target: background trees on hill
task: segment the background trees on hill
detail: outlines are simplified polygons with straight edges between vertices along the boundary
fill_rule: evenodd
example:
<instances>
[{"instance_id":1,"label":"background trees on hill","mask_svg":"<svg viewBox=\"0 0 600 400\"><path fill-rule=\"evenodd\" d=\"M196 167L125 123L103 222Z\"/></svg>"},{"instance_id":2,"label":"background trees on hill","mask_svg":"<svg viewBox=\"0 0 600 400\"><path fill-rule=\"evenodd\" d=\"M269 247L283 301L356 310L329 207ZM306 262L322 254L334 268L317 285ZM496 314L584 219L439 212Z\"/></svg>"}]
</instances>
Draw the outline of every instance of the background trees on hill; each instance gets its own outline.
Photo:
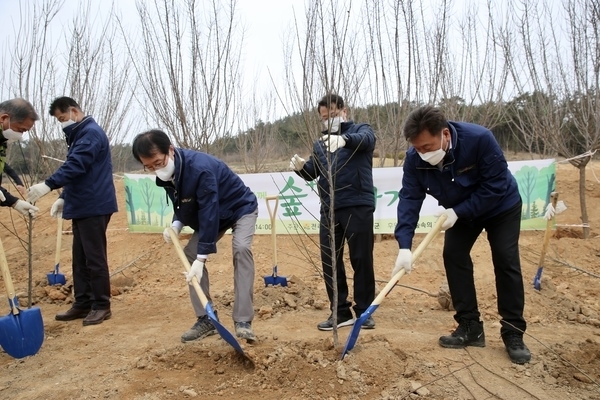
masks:
<instances>
[{"instance_id":1,"label":"background trees on hill","mask_svg":"<svg viewBox=\"0 0 600 400\"><path fill-rule=\"evenodd\" d=\"M582 223L587 224L584 184L586 167L600 145L600 0L511 0L496 2L438 0L433 2L400 0L357 2L346 0L309 0L296 7L279 54L286 65L282 71L269 70L273 85L258 84L244 72L254 55L244 53L244 27L257 21L244 21L236 0L155 0L137 3L136 12L123 15L121 3L63 0L35 0L18 3L19 18L13 18L13 29L3 29L1 98L24 97L32 102L42 118L29 135L27 144L10 146L9 162L34 182L57 168L57 164L41 155L62 159L67 152L59 125L46 114L53 97L71 95L105 128L113 144L116 170L133 169L126 146L136 133L153 126L166 130L178 146L200 149L240 164L245 172L263 172L272 168L269 157L281 161L297 151L307 156L312 142L321 133L314 104L326 92L335 91L346 98L353 120L372 123L378 135L377 153L380 165L391 159L394 165L400 165L407 145L401 134L403 120L412 109L425 103L439 105L451 119L472 121L490 127L505 151L530 153L530 157L565 157L580 171ZM273 41L263 46L279 47L280 32L273 32Z\"/></svg>"}]
</instances>

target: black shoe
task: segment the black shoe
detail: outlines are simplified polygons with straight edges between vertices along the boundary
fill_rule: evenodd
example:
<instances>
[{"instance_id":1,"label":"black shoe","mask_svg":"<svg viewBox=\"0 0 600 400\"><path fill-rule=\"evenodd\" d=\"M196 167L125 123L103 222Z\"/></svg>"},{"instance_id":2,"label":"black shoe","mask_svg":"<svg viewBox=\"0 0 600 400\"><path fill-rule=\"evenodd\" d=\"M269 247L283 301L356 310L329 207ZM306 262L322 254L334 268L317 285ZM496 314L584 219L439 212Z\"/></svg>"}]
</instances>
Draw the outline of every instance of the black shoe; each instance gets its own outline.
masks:
<instances>
[{"instance_id":1,"label":"black shoe","mask_svg":"<svg viewBox=\"0 0 600 400\"><path fill-rule=\"evenodd\" d=\"M90 309L70 308L69 310L63 313L60 313L55 315L55 319L59 321L71 321L77 319L85 318L90 312L91 311Z\"/></svg>"},{"instance_id":2,"label":"black shoe","mask_svg":"<svg viewBox=\"0 0 600 400\"><path fill-rule=\"evenodd\" d=\"M88 315L84 318L83 323L84 326L93 325L97 325L110 318L112 314L110 309L105 309L103 310L91 310Z\"/></svg>"},{"instance_id":3,"label":"black shoe","mask_svg":"<svg viewBox=\"0 0 600 400\"><path fill-rule=\"evenodd\" d=\"M234 324L235 326L236 336L245 340L250 343L253 343L257 341L257 337L255 335L252 330L251 323L252 322L235 322Z\"/></svg>"},{"instance_id":4,"label":"black shoe","mask_svg":"<svg viewBox=\"0 0 600 400\"><path fill-rule=\"evenodd\" d=\"M449 348L463 348L467 346L485 347L485 336L483 328L483 322L474 320L461 320L456 330L451 335L439 337L439 343L442 347Z\"/></svg>"},{"instance_id":5,"label":"black shoe","mask_svg":"<svg viewBox=\"0 0 600 400\"><path fill-rule=\"evenodd\" d=\"M351 312L337 315L337 328L353 325L355 321L353 317ZM333 330L334 323L333 322L333 315L331 315L327 320L320 323L317 326L318 330L327 331Z\"/></svg>"},{"instance_id":6,"label":"black shoe","mask_svg":"<svg viewBox=\"0 0 600 400\"><path fill-rule=\"evenodd\" d=\"M512 362L518 364L523 364L528 363L531 359L531 354L529 350L523 341L523 336L520 332L510 331L501 336L504 343L509 356Z\"/></svg>"},{"instance_id":7,"label":"black shoe","mask_svg":"<svg viewBox=\"0 0 600 400\"><path fill-rule=\"evenodd\" d=\"M199 317L194 325L180 337L183 343L190 341L201 339L216 334L217 332L215 327L210 320L206 314L205 316Z\"/></svg>"},{"instance_id":8,"label":"black shoe","mask_svg":"<svg viewBox=\"0 0 600 400\"><path fill-rule=\"evenodd\" d=\"M375 327L375 322L372 317L373 316L369 316L363 323L362 322L361 329L374 329Z\"/></svg>"}]
</instances>

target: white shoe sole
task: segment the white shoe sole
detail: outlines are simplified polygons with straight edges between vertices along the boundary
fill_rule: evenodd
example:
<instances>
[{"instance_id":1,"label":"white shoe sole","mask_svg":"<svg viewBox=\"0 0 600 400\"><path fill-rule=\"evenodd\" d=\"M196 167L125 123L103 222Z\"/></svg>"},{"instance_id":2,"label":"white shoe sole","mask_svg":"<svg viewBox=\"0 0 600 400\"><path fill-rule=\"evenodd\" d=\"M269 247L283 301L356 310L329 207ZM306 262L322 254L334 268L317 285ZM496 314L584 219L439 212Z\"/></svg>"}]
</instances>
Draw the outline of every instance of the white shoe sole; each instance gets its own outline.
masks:
<instances>
[{"instance_id":1,"label":"white shoe sole","mask_svg":"<svg viewBox=\"0 0 600 400\"><path fill-rule=\"evenodd\" d=\"M355 321L354 317L353 319L348 320L340 323L338 323L337 327L338 329L342 327L354 325ZM325 328L318 326L318 329L322 331L329 331L333 330L333 327L327 327Z\"/></svg>"}]
</instances>

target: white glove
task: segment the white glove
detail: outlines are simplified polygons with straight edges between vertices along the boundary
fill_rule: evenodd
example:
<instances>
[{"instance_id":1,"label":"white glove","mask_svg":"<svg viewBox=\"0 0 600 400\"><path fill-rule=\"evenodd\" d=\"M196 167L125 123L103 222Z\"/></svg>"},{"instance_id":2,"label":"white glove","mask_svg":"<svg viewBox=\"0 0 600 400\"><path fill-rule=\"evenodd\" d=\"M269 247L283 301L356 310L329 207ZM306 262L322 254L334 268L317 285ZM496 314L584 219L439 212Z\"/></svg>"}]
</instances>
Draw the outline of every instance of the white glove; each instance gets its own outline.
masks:
<instances>
[{"instance_id":1,"label":"white glove","mask_svg":"<svg viewBox=\"0 0 600 400\"><path fill-rule=\"evenodd\" d=\"M17 201L13 206L14 209L26 217L30 213L33 217L37 217L37 212L39 212L39 208L25 201L21 200L17 200Z\"/></svg>"},{"instance_id":2,"label":"white glove","mask_svg":"<svg viewBox=\"0 0 600 400\"><path fill-rule=\"evenodd\" d=\"M50 213L51 217L56 218L62 218L62 214L64 205L64 199L60 198L58 198L53 204L51 208Z\"/></svg>"},{"instance_id":3,"label":"white glove","mask_svg":"<svg viewBox=\"0 0 600 400\"><path fill-rule=\"evenodd\" d=\"M183 223L179 221L175 220L177 221L173 221L171 227L178 237L183 227ZM167 227L163 232L163 237L165 242L168 243L172 243L172 239L171 239L169 230Z\"/></svg>"},{"instance_id":4,"label":"white glove","mask_svg":"<svg viewBox=\"0 0 600 400\"><path fill-rule=\"evenodd\" d=\"M456 222L458 218L458 217L455 212L452 208L450 208L436 213L434 216L439 217L444 214L448 217L447 218L446 220L442 225L441 229L443 230L447 230L453 227L453 226Z\"/></svg>"},{"instance_id":5,"label":"white glove","mask_svg":"<svg viewBox=\"0 0 600 400\"><path fill-rule=\"evenodd\" d=\"M289 166L290 169L296 171L301 171L304 166L306 162L306 160L301 157L297 154L295 154L291 159Z\"/></svg>"},{"instance_id":6,"label":"white glove","mask_svg":"<svg viewBox=\"0 0 600 400\"><path fill-rule=\"evenodd\" d=\"M2 202L6 201L6 199L4 194L0 189L0 202Z\"/></svg>"},{"instance_id":7,"label":"white glove","mask_svg":"<svg viewBox=\"0 0 600 400\"><path fill-rule=\"evenodd\" d=\"M39 183L37 184L32 186L28 189L27 196L27 201L31 203L34 203L42 197L49 193L52 189L44 183Z\"/></svg>"},{"instance_id":8,"label":"white glove","mask_svg":"<svg viewBox=\"0 0 600 400\"><path fill-rule=\"evenodd\" d=\"M191 266L190 272L186 274L186 278L188 283L192 283L191 282L194 276L197 278L199 284L200 282L203 274L203 270L205 265L205 260L196 259Z\"/></svg>"},{"instance_id":9,"label":"white glove","mask_svg":"<svg viewBox=\"0 0 600 400\"><path fill-rule=\"evenodd\" d=\"M410 249L400 249L395 264L394 268L391 275L392 277L402 270L403 268L408 275L412 270L412 253Z\"/></svg>"},{"instance_id":10,"label":"white glove","mask_svg":"<svg viewBox=\"0 0 600 400\"><path fill-rule=\"evenodd\" d=\"M340 135L331 135L327 134L322 136L321 139L324 143L325 146L328 151L332 153L339 149L340 148L344 147L346 143L346 140Z\"/></svg>"}]
</instances>

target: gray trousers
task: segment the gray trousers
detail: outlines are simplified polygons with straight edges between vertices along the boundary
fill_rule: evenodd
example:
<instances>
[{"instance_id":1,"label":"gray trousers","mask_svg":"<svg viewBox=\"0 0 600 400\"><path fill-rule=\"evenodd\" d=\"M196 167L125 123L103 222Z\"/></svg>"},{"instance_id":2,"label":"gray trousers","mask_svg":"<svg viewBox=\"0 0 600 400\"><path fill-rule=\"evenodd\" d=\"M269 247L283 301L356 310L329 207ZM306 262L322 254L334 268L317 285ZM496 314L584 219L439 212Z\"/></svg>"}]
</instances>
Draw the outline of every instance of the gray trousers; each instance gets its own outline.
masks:
<instances>
[{"instance_id":1,"label":"gray trousers","mask_svg":"<svg viewBox=\"0 0 600 400\"><path fill-rule=\"evenodd\" d=\"M254 316L253 299L253 288L255 273L255 267L251 248L253 239L258 212L257 210L240 218L232 227L232 245L234 276L234 305L232 315L234 322L251 322ZM199 235L195 231L184 249L185 254L190 263L196 260ZM207 315L193 286L188 285L192 304L197 317ZM208 300L212 302L209 290L209 275L205 264L200 285ZM219 233L217 241L223 237L225 230Z\"/></svg>"}]
</instances>

